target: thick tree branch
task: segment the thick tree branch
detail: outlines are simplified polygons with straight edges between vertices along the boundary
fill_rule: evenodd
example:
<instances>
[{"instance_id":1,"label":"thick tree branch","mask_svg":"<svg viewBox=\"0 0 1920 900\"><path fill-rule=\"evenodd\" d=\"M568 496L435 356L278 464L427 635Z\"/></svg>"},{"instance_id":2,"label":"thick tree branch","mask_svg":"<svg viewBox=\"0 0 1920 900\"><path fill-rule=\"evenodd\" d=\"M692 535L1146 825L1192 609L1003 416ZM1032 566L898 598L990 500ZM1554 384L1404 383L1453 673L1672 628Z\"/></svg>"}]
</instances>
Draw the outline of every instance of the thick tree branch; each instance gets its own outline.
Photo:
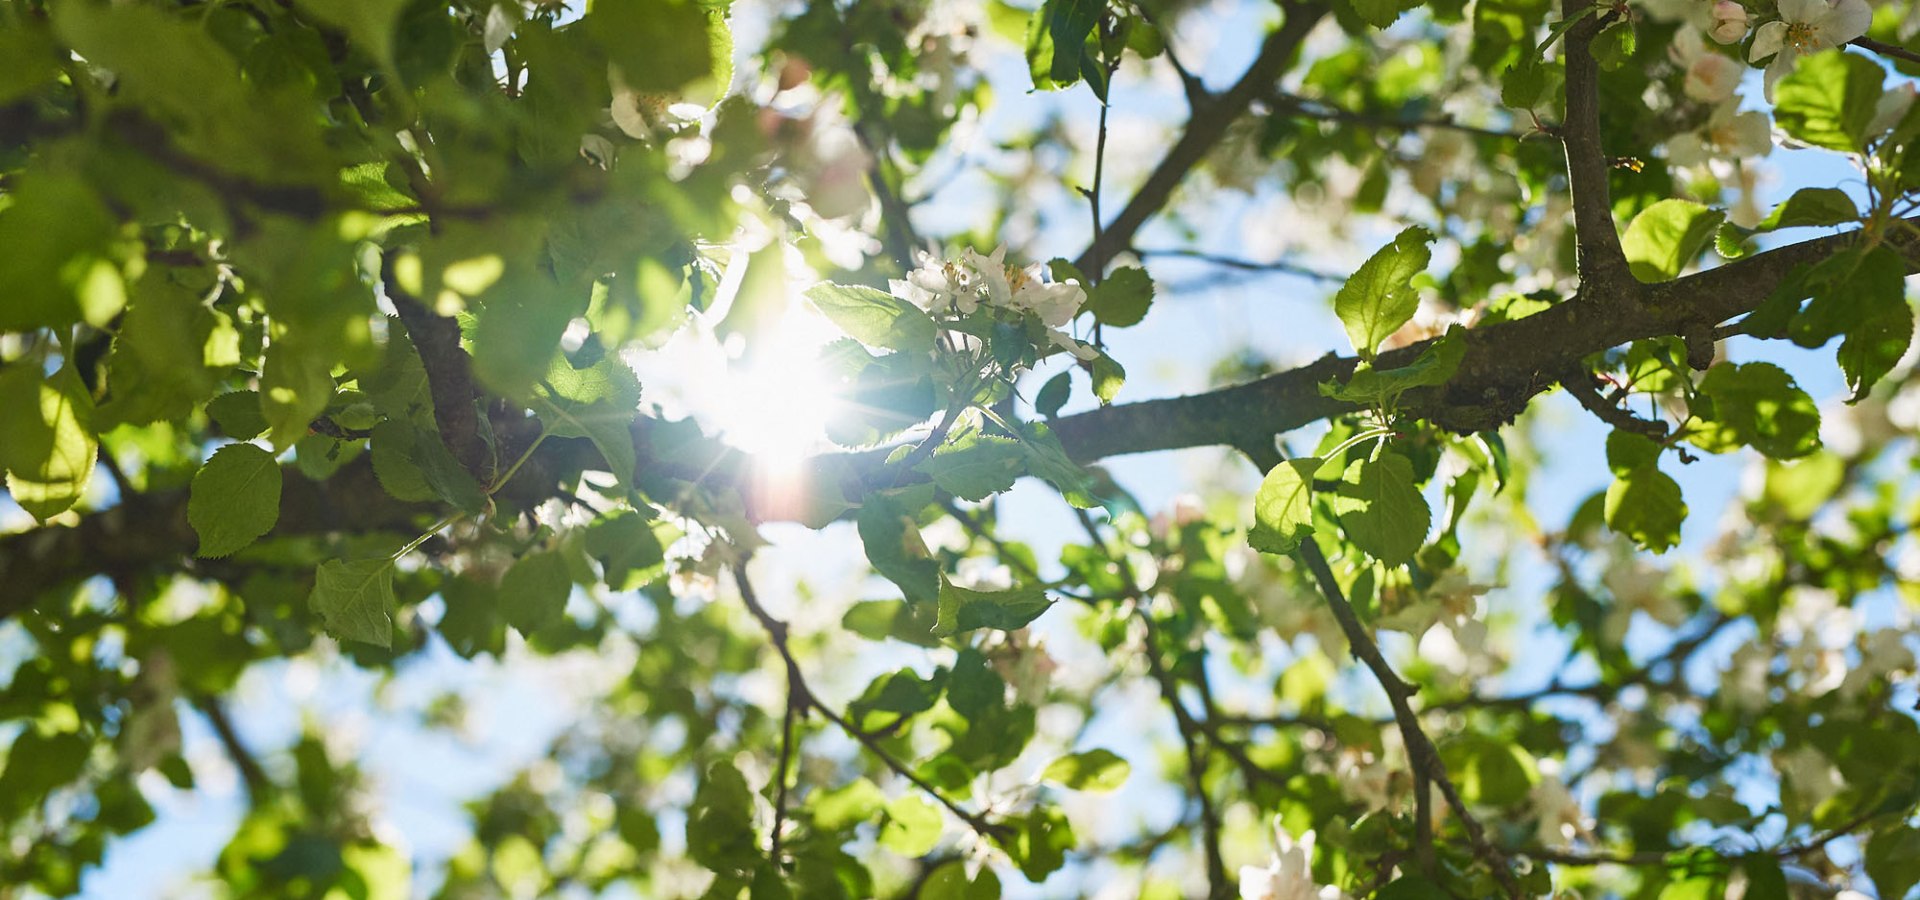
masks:
<instances>
[{"instance_id":1,"label":"thick tree branch","mask_svg":"<svg viewBox=\"0 0 1920 900\"><path fill-rule=\"evenodd\" d=\"M1405 411L1462 432L1496 428L1510 420L1581 358L1631 341L1708 329L1760 307L1795 267L1824 259L1862 239L1856 231L1789 245L1619 297L1581 288L1589 302L1565 302L1519 320L1468 331L1467 352L1458 374L1442 388L1411 393L1402 400ZM1050 424L1070 456L1084 462L1128 454L1206 446L1245 447L1271 443L1274 436L1355 408L1319 395L1318 384L1347 377L1356 360L1329 355L1311 364L1237 386L1200 394L1117 405L1055 420ZM0 619L26 609L46 591L94 574L181 569L196 543L185 521L185 491L155 495L137 520L124 506L87 514L75 525L54 525L0 538ZM391 500L371 478L371 468L356 461L324 483L289 478L278 532L324 533L342 526L414 521L425 507ZM642 478L669 474L716 489L737 489L751 498L749 458L731 451L701 462L696 471L670 473L650 437L659 422L643 415L633 427ZM889 449L817 456L809 465L814 484L834 485L883 465ZM528 465L536 473L565 473L592 450L579 441L549 441ZM1385 370L1411 363L1426 347L1418 344L1381 354L1378 365ZM1890 227L1884 241L1913 259L1915 228ZM763 520L796 514L751 502L747 511Z\"/></svg>"},{"instance_id":2,"label":"thick tree branch","mask_svg":"<svg viewBox=\"0 0 1920 900\"><path fill-rule=\"evenodd\" d=\"M1175 190L1225 135L1230 125L1247 112L1254 100L1269 89L1290 66L1303 40L1327 10L1315 3L1283 2L1284 21L1280 28L1268 36L1255 60L1231 88L1195 112L1178 140L1130 200L1074 264L1083 271L1091 271L1095 261L1111 259L1116 252L1129 246L1142 225L1165 206Z\"/></svg>"},{"instance_id":3,"label":"thick tree branch","mask_svg":"<svg viewBox=\"0 0 1920 900\"><path fill-rule=\"evenodd\" d=\"M1637 284L1628 270L1612 214L1608 181L1610 164L1602 146L1599 103L1599 68L1590 46L1609 17L1593 11L1591 0L1563 0L1563 17L1583 17L1566 32L1564 45L1566 116L1561 132L1565 148L1574 211L1578 269L1583 288L1591 285L1612 291L1625 290Z\"/></svg>"},{"instance_id":4,"label":"thick tree branch","mask_svg":"<svg viewBox=\"0 0 1920 900\"><path fill-rule=\"evenodd\" d=\"M480 436L476 400L477 394L472 380L469 357L461 346L459 325L452 319L436 314L399 285L390 259L382 264L382 279L385 290L423 363L434 407L434 415L439 437L465 469L483 484L491 484L492 476L488 448Z\"/></svg>"}]
</instances>

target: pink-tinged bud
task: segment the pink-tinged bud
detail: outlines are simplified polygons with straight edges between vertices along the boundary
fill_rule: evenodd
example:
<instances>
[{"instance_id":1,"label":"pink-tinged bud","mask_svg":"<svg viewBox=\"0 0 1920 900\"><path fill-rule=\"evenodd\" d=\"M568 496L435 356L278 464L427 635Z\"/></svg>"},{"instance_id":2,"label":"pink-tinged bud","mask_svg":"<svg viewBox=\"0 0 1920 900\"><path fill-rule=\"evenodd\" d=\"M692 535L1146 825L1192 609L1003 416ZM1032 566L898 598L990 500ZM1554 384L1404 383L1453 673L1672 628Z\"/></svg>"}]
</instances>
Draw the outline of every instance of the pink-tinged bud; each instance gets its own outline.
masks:
<instances>
[{"instance_id":1,"label":"pink-tinged bud","mask_svg":"<svg viewBox=\"0 0 1920 900\"><path fill-rule=\"evenodd\" d=\"M1709 31L1710 36L1716 41L1723 44L1729 44L1737 42L1744 38L1748 31L1748 14L1745 8L1735 0L1718 0L1712 10L1713 25Z\"/></svg>"}]
</instances>

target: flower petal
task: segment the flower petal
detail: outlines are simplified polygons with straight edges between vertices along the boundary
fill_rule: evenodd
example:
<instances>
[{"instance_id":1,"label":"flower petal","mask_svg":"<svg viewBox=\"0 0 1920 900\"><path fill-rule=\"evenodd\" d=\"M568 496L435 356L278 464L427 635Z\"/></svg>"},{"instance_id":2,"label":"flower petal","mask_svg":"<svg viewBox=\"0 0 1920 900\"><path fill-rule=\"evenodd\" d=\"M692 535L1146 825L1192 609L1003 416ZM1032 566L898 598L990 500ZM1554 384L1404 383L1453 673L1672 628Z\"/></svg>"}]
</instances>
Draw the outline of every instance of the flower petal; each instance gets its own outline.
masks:
<instances>
[{"instance_id":1,"label":"flower petal","mask_svg":"<svg viewBox=\"0 0 1920 900\"><path fill-rule=\"evenodd\" d=\"M1835 46L1843 45L1866 34L1872 20L1872 10L1864 0L1840 0L1816 22L1816 31L1819 37Z\"/></svg>"},{"instance_id":2,"label":"flower petal","mask_svg":"<svg viewBox=\"0 0 1920 900\"><path fill-rule=\"evenodd\" d=\"M1830 6L1827 0L1779 0L1778 8L1782 21L1789 23L1808 23L1816 21L1830 11Z\"/></svg>"},{"instance_id":3,"label":"flower petal","mask_svg":"<svg viewBox=\"0 0 1920 900\"><path fill-rule=\"evenodd\" d=\"M1782 48L1788 26L1783 22L1776 21L1763 24L1756 31L1749 55L1749 62L1757 63L1772 55L1776 55Z\"/></svg>"}]
</instances>

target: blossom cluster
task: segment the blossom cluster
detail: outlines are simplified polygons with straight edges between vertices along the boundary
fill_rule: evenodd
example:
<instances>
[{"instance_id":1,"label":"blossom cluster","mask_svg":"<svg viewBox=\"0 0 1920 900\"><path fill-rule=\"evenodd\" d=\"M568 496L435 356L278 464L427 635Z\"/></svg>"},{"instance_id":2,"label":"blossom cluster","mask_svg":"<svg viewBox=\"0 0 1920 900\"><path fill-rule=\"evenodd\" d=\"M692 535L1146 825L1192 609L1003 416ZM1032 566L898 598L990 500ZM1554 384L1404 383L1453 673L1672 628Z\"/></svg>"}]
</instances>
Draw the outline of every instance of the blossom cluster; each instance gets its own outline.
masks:
<instances>
[{"instance_id":1,"label":"blossom cluster","mask_svg":"<svg viewBox=\"0 0 1920 900\"><path fill-rule=\"evenodd\" d=\"M1079 314L1088 299L1084 288L1075 280L1047 282L1041 266L1016 267L1005 262L1005 247L985 255L969 248L953 261L922 253L919 266L904 279L890 282L894 293L932 314L972 315L983 307L1034 316L1043 325L1052 344L1086 362L1100 356L1093 346L1077 340L1061 330Z\"/></svg>"}]
</instances>

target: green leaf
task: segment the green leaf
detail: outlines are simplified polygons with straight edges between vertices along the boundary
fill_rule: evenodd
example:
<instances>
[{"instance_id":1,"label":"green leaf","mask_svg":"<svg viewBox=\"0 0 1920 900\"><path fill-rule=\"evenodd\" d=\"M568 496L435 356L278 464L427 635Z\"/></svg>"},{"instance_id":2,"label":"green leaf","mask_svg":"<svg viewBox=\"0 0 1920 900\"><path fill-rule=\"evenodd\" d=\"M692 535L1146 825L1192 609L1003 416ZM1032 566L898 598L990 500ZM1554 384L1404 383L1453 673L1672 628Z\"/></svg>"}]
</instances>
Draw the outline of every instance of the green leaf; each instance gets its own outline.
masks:
<instances>
[{"instance_id":1,"label":"green leaf","mask_svg":"<svg viewBox=\"0 0 1920 900\"><path fill-rule=\"evenodd\" d=\"M314 587L309 597L309 607L320 616L326 632L341 640L355 640L387 648L391 648L393 628L392 619L396 604L392 583L392 558L353 560L330 560L322 563L317 569Z\"/></svg>"},{"instance_id":2,"label":"green leaf","mask_svg":"<svg viewBox=\"0 0 1920 900\"><path fill-rule=\"evenodd\" d=\"M701 778L692 803L688 806L685 831L688 856L701 865L718 872L740 872L754 867L762 859L757 843L752 794L739 770L730 762L723 760L711 764Z\"/></svg>"},{"instance_id":3,"label":"green leaf","mask_svg":"<svg viewBox=\"0 0 1920 900\"><path fill-rule=\"evenodd\" d=\"M275 342L267 354L260 382L260 395L263 414L269 426L269 439L276 452L282 452L308 434L311 422L325 411L333 396L335 385L331 372L335 349L306 341L287 339Z\"/></svg>"},{"instance_id":4,"label":"green leaf","mask_svg":"<svg viewBox=\"0 0 1920 900\"><path fill-rule=\"evenodd\" d=\"M425 435L402 420L388 419L375 425L370 436L370 448L374 473L383 490L396 499L412 502L430 501L439 497L415 459L417 436Z\"/></svg>"},{"instance_id":5,"label":"green leaf","mask_svg":"<svg viewBox=\"0 0 1920 900\"><path fill-rule=\"evenodd\" d=\"M1552 70L1533 53L1523 53L1518 61L1501 74L1501 103L1507 107L1520 110L1532 110L1538 108L1549 98L1553 85Z\"/></svg>"},{"instance_id":6,"label":"green leaf","mask_svg":"<svg viewBox=\"0 0 1920 900\"><path fill-rule=\"evenodd\" d=\"M1086 471L1071 459L1050 429L1042 423L1029 423L1022 427L1027 432L1019 439L1026 456L1026 468L1029 473L1052 484L1069 504L1082 509L1092 508L1100 504L1093 494L1093 481Z\"/></svg>"},{"instance_id":7,"label":"green leaf","mask_svg":"<svg viewBox=\"0 0 1920 900\"><path fill-rule=\"evenodd\" d=\"M1286 555L1297 550L1302 540L1313 533L1311 502L1313 473L1325 462L1316 456L1283 461L1267 473L1255 495L1255 523L1248 535L1249 544L1257 551Z\"/></svg>"},{"instance_id":8,"label":"green leaf","mask_svg":"<svg viewBox=\"0 0 1920 900\"><path fill-rule=\"evenodd\" d=\"M10 202L0 213L0 270L0 332L67 326L83 320L98 327L107 324L126 304L126 289L113 244L117 223L96 193L78 178L36 173L22 178L17 188L9 187Z\"/></svg>"},{"instance_id":9,"label":"green leaf","mask_svg":"<svg viewBox=\"0 0 1920 900\"><path fill-rule=\"evenodd\" d=\"M842 618L842 627L853 633L871 640L879 641L890 638L925 647L937 647L942 645L932 634L934 610L922 605L914 605L901 600L873 600L855 603Z\"/></svg>"},{"instance_id":10,"label":"green leaf","mask_svg":"<svg viewBox=\"0 0 1920 900\"><path fill-rule=\"evenodd\" d=\"M947 702L954 711L972 721L988 714L990 710L1004 706L1007 686L1005 680L989 667L986 657L978 650L968 646L958 654L947 685Z\"/></svg>"},{"instance_id":11,"label":"green leaf","mask_svg":"<svg viewBox=\"0 0 1920 900\"><path fill-rule=\"evenodd\" d=\"M1007 821L1015 828L1012 837L1002 839L1002 846L1025 877L1035 883L1041 882L1064 865L1067 853L1076 845L1075 833L1065 814L1056 807L1035 808L1024 816Z\"/></svg>"},{"instance_id":12,"label":"green leaf","mask_svg":"<svg viewBox=\"0 0 1920 900\"><path fill-rule=\"evenodd\" d=\"M1390 27L1408 7L1403 6L1399 0L1344 0L1347 6L1365 23L1375 28L1384 29Z\"/></svg>"},{"instance_id":13,"label":"green leaf","mask_svg":"<svg viewBox=\"0 0 1920 900\"><path fill-rule=\"evenodd\" d=\"M1920 831L1903 823L1895 823L1880 828L1868 839L1865 854L1865 868L1882 898L1904 898L1913 886L1920 882Z\"/></svg>"},{"instance_id":14,"label":"green leaf","mask_svg":"<svg viewBox=\"0 0 1920 900\"><path fill-rule=\"evenodd\" d=\"M1103 281L1090 290L1086 307L1102 325L1114 327L1128 327L1139 323L1149 311L1155 292L1155 285L1146 271L1138 267L1121 267L1108 274Z\"/></svg>"},{"instance_id":15,"label":"green leaf","mask_svg":"<svg viewBox=\"0 0 1920 900\"><path fill-rule=\"evenodd\" d=\"M501 610L508 624L526 636L561 618L571 590L571 582L564 559L559 552L538 551L519 557L501 580L499 592Z\"/></svg>"},{"instance_id":16,"label":"green leaf","mask_svg":"<svg viewBox=\"0 0 1920 900\"><path fill-rule=\"evenodd\" d=\"M1794 227L1821 227L1841 225L1859 220L1860 214L1853 200L1843 191L1837 188L1807 187L1797 191L1778 206L1756 227L1756 231L1765 232Z\"/></svg>"},{"instance_id":17,"label":"green leaf","mask_svg":"<svg viewBox=\"0 0 1920 900\"><path fill-rule=\"evenodd\" d=\"M1356 350L1363 359L1371 359L1381 342L1411 320L1417 310L1419 299L1411 281L1429 264L1433 234L1422 227L1414 226L1402 231L1393 242L1375 253L1345 283L1335 296L1335 310Z\"/></svg>"},{"instance_id":18,"label":"green leaf","mask_svg":"<svg viewBox=\"0 0 1920 900\"><path fill-rule=\"evenodd\" d=\"M1611 72L1618 69L1632 58L1637 47L1637 38L1630 19L1621 19L1605 27L1592 41L1591 51L1602 70Z\"/></svg>"},{"instance_id":19,"label":"green leaf","mask_svg":"<svg viewBox=\"0 0 1920 900\"><path fill-rule=\"evenodd\" d=\"M437 432L416 427L412 429L410 460L416 465L425 482L438 497L457 508L470 513L477 512L485 507L486 495L478 482L459 462L441 440Z\"/></svg>"},{"instance_id":20,"label":"green leaf","mask_svg":"<svg viewBox=\"0 0 1920 900\"><path fill-rule=\"evenodd\" d=\"M1659 282L1671 280L1709 244L1724 217L1724 213L1687 200L1665 199L1650 205L1634 218L1620 238L1632 275L1643 282Z\"/></svg>"},{"instance_id":21,"label":"green leaf","mask_svg":"<svg viewBox=\"0 0 1920 900\"><path fill-rule=\"evenodd\" d=\"M1525 800L1537 776L1533 760L1526 750L1508 741L1479 736L1468 736L1454 739L1442 748L1457 785L1470 802L1495 807L1509 806Z\"/></svg>"},{"instance_id":22,"label":"green leaf","mask_svg":"<svg viewBox=\"0 0 1920 900\"><path fill-rule=\"evenodd\" d=\"M945 827L941 809L918 793L906 793L886 804L887 821L880 831L879 841L882 846L896 853L912 858L924 856L938 844Z\"/></svg>"},{"instance_id":23,"label":"green leaf","mask_svg":"<svg viewBox=\"0 0 1920 900\"><path fill-rule=\"evenodd\" d=\"M587 33L619 68L626 85L636 90L659 92L674 91L713 73L723 61L714 58L714 45L708 30L712 20L695 0L595 0L582 24Z\"/></svg>"},{"instance_id":24,"label":"green leaf","mask_svg":"<svg viewBox=\"0 0 1920 900\"><path fill-rule=\"evenodd\" d=\"M1446 335L1430 344L1413 363L1394 369L1380 370L1363 361L1345 384L1326 383L1321 386L1321 394L1342 401L1372 406L1391 406L1408 390L1445 384L1458 369L1466 354L1466 341L1462 329L1456 325Z\"/></svg>"},{"instance_id":25,"label":"green leaf","mask_svg":"<svg viewBox=\"0 0 1920 900\"><path fill-rule=\"evenodd\" d=\"M886 797L870 779L859 777L841 787L809 794L806 808L815 827L828 833L843 831L870 820L885 807Z\"/></svg>"},{"instance_id":26,"label":"green leaf","mask_svg":"<svg viewBox=\"0 0 1920 900\"><path fill-rule=\"evenodd\" d=\"M1747 880L1747 888L1742 900L1790 900L1791 895L1780 861L1768 854L1756 854L1745 857L1743 867Z\"/></svg>"},{"instance_id":27,"label":"green leaf","mask_svg":"<svg viewBox=\"0 0 1920 900\"><path fill-rule=\"evenodd\" d=\"M585 551L602 564L603 581L609 589L620 591L635 589L657 578L663 571L664 549L654 531L652 522L645 517L630 510L621 510L594 522L587 528L583 542Z\"/></svg>"},{"instance_id":28,"label":"green leaf","mask_svg":"<svg viewBox=\"0 0 1920 900\"><path fill-rule=\"evenodd\" d=\"M184 418L213 394L220 376L238 362L238 333L223 314L216 314L203 303L200 296L160 274L144 278L136 285L135 298L122 317L108 358L107 393L99 411L103 430L117 423L146 424L160 420Z\"/></svg>"},{"instance_id":29,"label":"green leaf","mask_svg":"<svg viewBox=\"0 0 1920 900\"><path fill-rule=\"evenodd\" d=\"M1679 484L1652 463L1617 472L1605 496L1604 514L1607 525L1615 531L1632 539L1642 547L1660 554L1676 545L1680 537L1680 526L1688 515Z\"/></svg>"},{"instance_id":30,"label":"green leaf","mask_svg":"<svg viewBox=\"0 0 1920 900\"><path fill-rule=\"evenodd\" d=\"M1409 561L1425 540L1431 517L1428 505L1415 484L1411 462L1403 456L1386 452L1375 461L1355 460L1346 470L1331 500L1331 506L1352 544L1389 566Z\"/></svg>"},{"instance_id":31,"label":"green leaf","mask_svg":"<svg viewBox=\"0 0 1920 900\"><path fill-rule=\"evenodd\" d=\"M35 805L55 789L72 781L85 771L92 743L85 737L74 733L44 733L31 727L10 740L4 770L0 770L0 810L14 817Z\"/></svg>"},{"instance_id":32,"label":"green leaf","mask_svg":"<svg viewBox=\"0 0 1920 900\"><path fill-rule=\"evenodd\" d=\"M268 425L262 412L258 392L249 390L223 393L215 397L206 404L206 412L226 436L240 441L249 440L267 431Z\"/></svg>"},{"instance_id":33,"label":"green leaf","mask_svg":"<svg viewBox=\"0 0 1920 900\"><path fill-rule=\"evenodd\" d=\"M819 311L851 337L869 346L898 350L925 351L932 348L936 332L935 323L926 313L906 301L867 286L824 283L807 290L806 295Z\"/></svg>"},{"instance_id":34,"label":"green leaf","mask_svg":"<svg viewBox=\"0 0 1920 900\"><path fill-rule=\"evenodd\" d=\"M898 585L907 600L916 603L933 602L940 593L939 565L933 561L916 525L902 505L889 496L870 495L856 518L857 530L863 542L868 559L879 574Z\"/></svg>"},{"instance_id":35,"label":"green leaf","mask_svg":"<svg viewBox=\"0 0 1920 900\"><path fill-rule=\"evenodd\" d=\"M875 712L909 716L930 710L939 699L946 683L945 673L937 670L934 676L924 678L910 667L881 675L871 682L861 696L849 704L849 709L855 717L862 719Z\"/></svg>"},{"instance_id":36,"label":"green leaf","mask_svg":"<svg viewBox=\"0 0 1920 900\"><path fill-rule=\"evenodd\" d=\"M1868 296L1859 298L1861 303L1868 306L1863 315L1851 324L1835 356L1852 392L1848 402L1856 403L1865 398L1875 384L1891 372L1910 344L1914 329L1914 312L1902 289L1898 294L1889 291L1877 297Z\"/></svg>"},{"instance_id":37,"label":"green leaf","mask_svg":"<svg viewBox=\"0 0 1920 900\"><path fill-rule=\"evenodd\" d=\"M936 635L949 636L982 628L991 628L1010 631L1024 627L1046 611L1053 603L1040 588L1021 587L1000 591L976 591L955 586L942 580L938 598L938 616L934 630Z\"/></svg>"},{"instance_id":38,"label":"green leaf","mask_svg":"<svg viewBox=\"0 0 1920 900\"><path fill-rule=\"evenodd\" d=\"M376 63L392 65L393 36L399 15L405 4L404 0L299 0L298 6L318 20L344 30L354 45L368 53Z\"/></svg>"},{"instance_id":39,"label":"green leaf","mask_svg":"<svg viewBox=\"0 0 1920 900\"><path fill-rule=\"evenodd\" d=\"M1885 74L1878 64L1868 58L1833 49L1799 59L1792 72L1776 83L1774 91L1774 121L1790 136L1806 144L1841 151L1862 151L1866 129L1874 116Z\"/></svg>"},{"instance_id":40,"label":"green leaf","mask_svg":"<svg viewBox=\"0 0 1920 900\"><path fill-rule=\"evenodd\" d=\"M918 896L924 900L1001 900L1002 890L998 877L990 867L981 867L976 876L969 878L966 861L956 859L941 865L928 877Z\"/></svg>"},{"instance_id":41,"label":"green leaf","mask_svg":"<svg viewBox=\"0 0 1920 900\"><path fill-rule=\"evenodd\" d=\"M201 540L197 555L203 558L215 558L227 556L245 547L270 530L277 521L282 484L281 470L273 455L251 443L235 443L219 448L192 479L187 519Z\"/></svg>"},{"instance_id":42,"label":"green leaf","mask_svg":"<svg viewBox=\"0 0 1920 900\"><path fill-rule=\"evenodd\" d=\"M1126 374L1124 368L1116 361L1103 352L1092 361L1091 374L1093 390L1102 405L1110 405L1125 382Z\"/></svg>"},{"instance_id":43,"label":"green leaf","mask_svg":"<svg viewBox=\"0 0 1920 900\"><path fill-rule=\"evenodd\" d=\"M977 501L1010 488L1024 471L1025 453L1016 441L1006 437L970 432L943 445L915 468L928 475L940 489L966 500Z\"/></svg>"},{"instance_id":44,"label":"green leaf","mask_svg":"<svg viewBox=\"0 0 1920 900\"><path fill-rule=\"evenodd\" d=\"M1069 398L1071 389L1070 371L1062 371L1048 380L1036 394L1033 403L1035 411L1044 417L1051 418L1057 416L1059 411Z\"/></svg>"},{"instance_id":45,"label":"green leaf","mask_svg":"<svg viewBox=\"0 0 1920 900\"><path fill-rule=\"evenodd\" d=\"M1775 459L1789 459L1807 455L1819 448L1820 414L1812 398L1799 388L1786 371L1770 363L1757 362L1745 364L1722 363L1709 370L1699 385L1700 391L1712 399L1712 418L1730 428L1738 440Z\"/></svg>"},{"instance_id":46,"label":"green leaf","mask_svg":"<svg viewBox=\"0 0 1920 900\"><path fill-rule=\"evenodd\" d=\"M15 502L41 522L70 509L84 495L97 461L98 443L92 429L93 405L91 397L70 363L43 379L31 356L0 371L0 467L5 467L7 486Z\"/></svg>"},{"instance_id":47,"label":"green leaf","mask_svg":"<svg viewBox=\"0 0 1920 900\"><path fill-rule=\"evenodd\" d=\"M563 357L556 356L543 382L536 387L532 407L552 437L588 438L600 452L622 491L629 489L637 463L631 428L638 415L641 387L629 367L614 357L603 357L586 368L576 369Z\"/></svg>"},{"instance_id":48,"label":"green leaf","mask_svg":"<svg viewBox=\"0 0 1920 900\"><path fill-rule=\"evenodd\" d=\"M1042 774L1042 779L1058 783L1075 791L1106 792L1117 789L1124 784L1130 773L1130 764L1124 759L1105 749L1095 749L1058 758L1048 765Z\"/></svg>"}]
</instances>

